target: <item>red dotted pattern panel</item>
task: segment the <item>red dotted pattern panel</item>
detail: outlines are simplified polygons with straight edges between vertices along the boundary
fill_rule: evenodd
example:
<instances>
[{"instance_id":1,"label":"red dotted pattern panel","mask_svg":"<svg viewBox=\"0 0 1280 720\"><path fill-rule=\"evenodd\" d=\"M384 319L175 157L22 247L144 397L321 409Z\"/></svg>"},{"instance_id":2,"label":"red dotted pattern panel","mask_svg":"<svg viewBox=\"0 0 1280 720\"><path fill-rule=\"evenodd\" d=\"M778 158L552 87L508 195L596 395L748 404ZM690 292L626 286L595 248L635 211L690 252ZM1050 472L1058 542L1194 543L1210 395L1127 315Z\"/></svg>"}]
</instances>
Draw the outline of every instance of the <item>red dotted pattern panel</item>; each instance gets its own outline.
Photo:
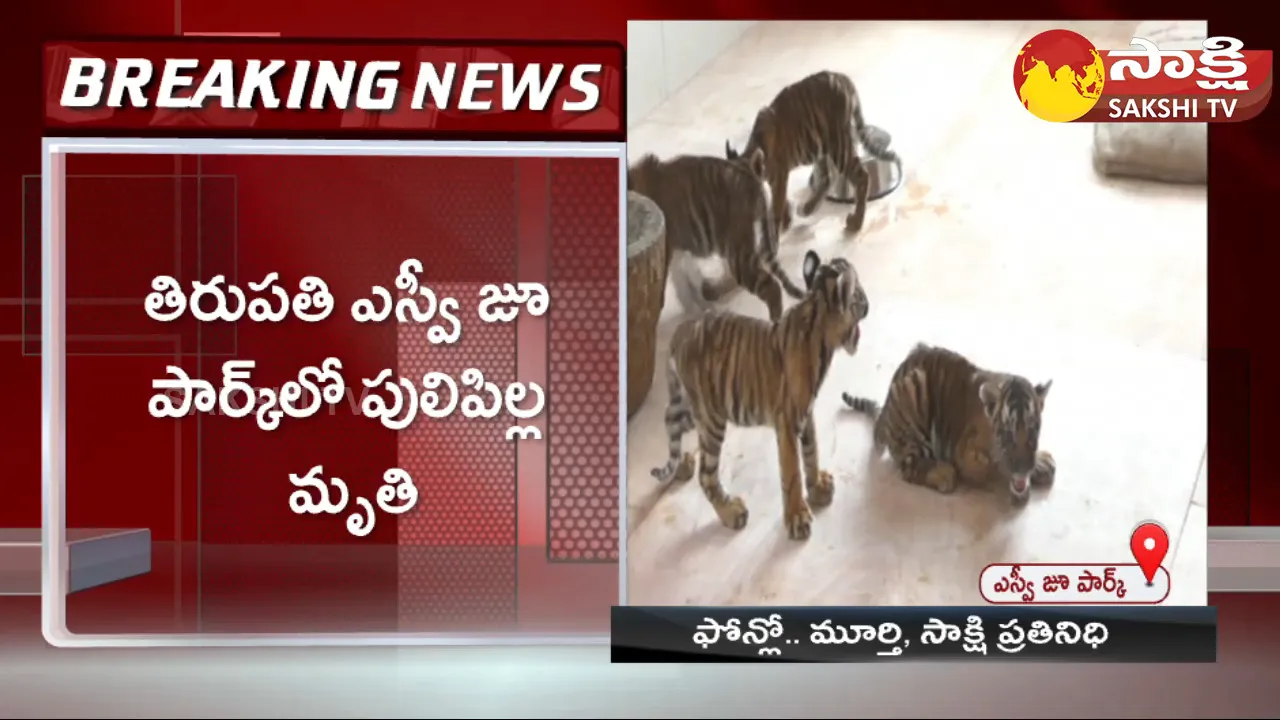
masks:
<instances>
[{"instance_id":1,"label":"red dotted pattern panel","mask_svg":"<svg viewBox=\"0 0 1280 720\"><path fill-rule=\"evenodd\" d=\"M516 510L516 444L504 438L511 421L504 413L493 419L468 419L458 409L451 416L440 420L421 416L400 434L398 448L399 465L414 477L419 491L418 504L399 521L400 567L400 618L403 629L439 629L439 623L461 622L468 631L478 622L515 617ZM430 283L440 300L450 296L460 303L461 338L453 345L431 345L426 336L432 324L399 326L399 374L420 383L423 375L431 371L446 372L458 381L467 368L476 368L502 388L515 380L516 325L482 323L477 316L480 284ZM514 268L514 242L508 248Z\"/></svg>"},{"instance_id":2,"label":"red dotted pattern panel","mask_svg":"<svg viewBox=\"0 0 1280 720\"><path fill-rule=\"evenodd\" d=\"M418 505L399 520L398 619L402 631L481 631L509 628L516 617L515 447L504 439L506 424L500 420L470 420L456 413L443 421L422 417L399 434L397 452L400 466L413 476L420 491ZM425 283L441 298L452 297L460 303L461 338L453 345L431 345L426 338L431 325L399 325L397 348L399 374L419 382L427 371L449 372L457 380L466 368L476 367L490 380L504 384L514 379L515 327L482 324L476 316L479 290L486 283L512 282L515 278L515 162L508 159L451 159L454 172L441 176L448 188L439 194L435 213L451 218L450 233L457 246L444 257L422 256Z\"/></svg>"},{"instance_id":3,"label":"red dotted pattern panel","mask_svg":"<svg viewBox=\"0 0 1280 720\"><path fill-rule=\"evenodd\" d=\"M554 159L550 165L550 288L552 303L549 318L549 391L548 558L553 561L617 562L619 542L619 356L619 161L598 159Z\"/></svg>"},{"instance_id":4,"label":"red dotted pattern panel","mask_svg":"<svg viewBox=\"0 0 1280 720\"><path fill-rule=\"evenodd\" d=\"M459 633L510 632L517 630L517 556L514 546L433 547L402 545L397 549L400 577L398 588L398 629L403 632L454 632Z\"/></svg>"}]
</instances>

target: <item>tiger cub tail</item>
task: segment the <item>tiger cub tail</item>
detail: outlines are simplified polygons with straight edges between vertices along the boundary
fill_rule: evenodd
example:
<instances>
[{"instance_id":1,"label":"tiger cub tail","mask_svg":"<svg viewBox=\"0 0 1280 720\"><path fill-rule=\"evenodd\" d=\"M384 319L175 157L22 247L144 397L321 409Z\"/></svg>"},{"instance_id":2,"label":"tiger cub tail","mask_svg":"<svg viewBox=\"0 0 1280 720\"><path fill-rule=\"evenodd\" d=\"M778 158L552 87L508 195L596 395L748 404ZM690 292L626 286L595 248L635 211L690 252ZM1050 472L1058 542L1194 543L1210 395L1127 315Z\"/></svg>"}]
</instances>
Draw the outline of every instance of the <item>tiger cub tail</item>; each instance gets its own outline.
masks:
<instances>
[{"instance_id":1,"label":"tiger cub tail","mask_svg":"<svg viewBox=\"0 0 1280 720\"><path fill-rule=\"evenodd\" d=\"M877 401L867 398L854 396L845 391L842 395L842 399L846 406L853 411L866 415L873 420L878 419L881 410L881 406Z\"/></svg>"},{"instance_id":2,"label":"tiger cub tail","mask_svg":"<svg viewBox=\"0 0 1280 720\"><path fill-rule=\"evenodd\" d=\"M897 153L891 150L881 142L877 142L875 137L870 132L870 127L866 122L864 118L860 99L855 97L852 104L852 119L859 143L874 157L880 160L894 163L900 178L902 167L901 160Z\"/></svg>"},{"instance_id":3,"label":"tiger cub tail","mask_svg":"<svg viewBox=\"0 0 1280 720\"><path fill-rule=\"evenodd\" d=\"M665 483L674 479L687 480L692 474L687 462L681 452L683 436L695 427L693 414L677 369L675 353L668 358L667 377L669 399L664 421L668 436L669 451L668 460L663 467L651 469L651 475L660 482Z\"/></svg>"},{"instance_id":4,"label":"tiger cub tail","mask_svg":"<svg viewBox=\"0 0 1280 720\"><path fill-rule=\"evenodd\" d=\"M786 293L794 299L799 300L804 298L805 294L788 276L782 268L775 255L767 255L761 258L764 269L772 276L779 281Z\"/></svg>"},{"instance_id":5,"label":"tiger cub tail","mask_svg":"<svg viewBox=\"0 0 1280 720\"><path fill-rule=\"evenodd\" d=\"M763 151L758 148L749 157L748 168L755 180L761 183L761 191L762 209L755 225L757 238L756 249L761 269L774 278L781 284L785 292L794 299L799 300L805 298L805 292L794 283L779 264L777 254L780 242L774 207L769 193L764 186L766 175L766 164ZM732 151L726 143L727 153Z\"/></svg>"},{"instance_id":6,"label":"tiger cub tail","mask_svg":"<svg viewBox=\"0 0 1280 720\"><path fill-rule=\"evenodd\" d=\"M882 449L885 444L882 434L883 433L881 420L882 406L876 401L868 398L854 396L847 392L843 392L841 396L844 403L848 410L864 415L871 419L874 424L874 441L876 449Z\"/></svg>"}]
</instances>

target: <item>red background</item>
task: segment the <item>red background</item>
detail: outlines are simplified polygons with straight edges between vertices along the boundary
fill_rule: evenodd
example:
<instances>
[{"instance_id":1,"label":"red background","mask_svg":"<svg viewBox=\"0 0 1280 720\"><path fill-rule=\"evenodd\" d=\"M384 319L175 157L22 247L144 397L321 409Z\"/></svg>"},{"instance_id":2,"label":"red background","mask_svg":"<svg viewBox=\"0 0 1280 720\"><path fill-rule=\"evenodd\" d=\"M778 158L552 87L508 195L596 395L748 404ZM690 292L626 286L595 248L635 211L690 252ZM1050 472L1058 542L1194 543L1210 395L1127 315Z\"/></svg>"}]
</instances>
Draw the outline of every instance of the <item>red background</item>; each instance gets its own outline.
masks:
<instances>
[{"instance_id":1,"label":"red background","mask_svg":"<svg viewBox=\"0 0 1280 720\"><path fill-rule=\"evenodd\" d=\"M864 18L903 19L900 6L835 2L794 3L781 0L634 0L624 3L546 5L517 2L438 4L388 0L356 3L284 0L141 0L111 4L100 0L49 0L23 7L0 48L12 90L3 118L8 144L0 168L15 189L20 175L38 173L41 123L40 43L58 38L104 35L276 30L289 35L320 37L517 37L625 39L625 19ZM667 676L632 687L606 684L586 702L579 691L520 693L518 701L554 714L608 713L629 690L665 688L644 697L673 698L676 703L716 702L731 713L845 715L852 711L903 715L962 712L1014 717L1149 715L1260 716L1275 713L1276 595L1211 595L1221 614L1222 655L1217 666L1153 667L1027 666L1011 685L1009 668L947 669L958 678L932 694L902 693L901 684L872 672L870 684L818 683L808 693L777 693L773 686L737 694L736 706L725 705L723 692L709 700L688 682L672 684ZM1280 190L1275 108L1249 123L1211 125L1209 407L1210 519L1214 525L1280 524L1280 485L1266 456L1251 464L1251 434L1258 434L1260 456L1280 425L1267 400L1280 393L1280 351L1271 343L1275 301L1268 291L1280 259L1268 210ZM207 651L165 661L189 683L155 675L153 656L126 651L77 654L86 671L104 679L95 687L73 677L60 687L27 684L11 694L14 707L34 712L150 714L209 713L217 700L192 683L207 684L216 658ZM7 462L0 524L29 526L39 521L39 362L18 352L21 314L12 300L3 307L4 335L13 351L0 354L0 367L8 394L0 440ZM487 675L442 694L431 663L388 695L385 675L352 680L350 663L339 662L326 675L307 675L308 691L288 692L291 713L402 711L415 702L466 713L493 683ZM1280 47L1276 25L1245 4L1169 1L1158 3L1054 3L1041 15L1077 19L1208 16L1212 27L1244 39L1246 47ZM258 702L277 696L291 664L286 657L246 675L237 655L221 659L240 682L219 697L244 715ZM29 666L65 661L39 641L35 598L0 598L0 615L14 621L1 645L24 648ZM1014 6L925 2L911 6L914 17L968 19L1020 13ZM0 203L0 225L5 228L2 267L20 267L20 203ZM4 298L20 298L18 273L0 275ZM388 671L394 675L405 651L389 650ZM370 659L363 653L350 656L355 666ZM1063 687L1090 689L1062 695Z\"/></svg>"}]
</instances>

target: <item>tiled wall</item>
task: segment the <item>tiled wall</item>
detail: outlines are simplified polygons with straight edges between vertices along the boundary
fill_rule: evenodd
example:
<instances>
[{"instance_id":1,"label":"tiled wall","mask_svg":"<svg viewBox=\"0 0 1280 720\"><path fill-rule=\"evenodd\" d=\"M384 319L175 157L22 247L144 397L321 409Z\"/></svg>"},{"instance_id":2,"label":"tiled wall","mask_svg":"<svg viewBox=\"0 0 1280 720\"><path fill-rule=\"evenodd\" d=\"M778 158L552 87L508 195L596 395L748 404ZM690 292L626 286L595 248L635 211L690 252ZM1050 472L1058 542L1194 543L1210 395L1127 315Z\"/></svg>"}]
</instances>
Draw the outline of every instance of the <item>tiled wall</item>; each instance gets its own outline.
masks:
<instances>
[{"instance_id":1,"label":"tiled wall","mask_svg":"<svg viewBox=\"0 0 1280 720\"><path fill-rule=\"evenodd\" d=\"M633 21L628 23L627 58L627 125L634 126L685 84L711 60L721 53L753 25L755 21Z\"/></svg>"}]
</instances>

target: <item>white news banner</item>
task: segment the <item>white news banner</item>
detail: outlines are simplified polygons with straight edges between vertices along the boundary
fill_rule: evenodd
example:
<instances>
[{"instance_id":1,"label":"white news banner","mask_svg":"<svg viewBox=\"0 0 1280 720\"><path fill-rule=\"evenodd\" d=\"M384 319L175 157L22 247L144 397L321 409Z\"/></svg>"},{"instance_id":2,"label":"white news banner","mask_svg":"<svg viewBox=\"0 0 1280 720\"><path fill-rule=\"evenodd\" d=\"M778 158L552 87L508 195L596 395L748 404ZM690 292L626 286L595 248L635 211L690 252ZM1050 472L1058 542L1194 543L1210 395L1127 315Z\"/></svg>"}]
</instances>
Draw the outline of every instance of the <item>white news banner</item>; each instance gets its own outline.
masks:
<instances>
[{"instance_id":1,"label":"white news banner","mask_svg":"<svg viewBox=\"0 0 1280 720\"><path fill-rule=\"evenodd\" d=\"M1049 604L1058 605L1081 604L1088 605L1121 604L1153 605L1161 603L1169 596L1171 581L1168 571L1163 567L1157 567L1149 585L1143 569L1137 564L1054 564L1027 563L1023 564L996 564L985 567L979 578L981 596L990 604Z\"/></svg>"}]
</instances>

